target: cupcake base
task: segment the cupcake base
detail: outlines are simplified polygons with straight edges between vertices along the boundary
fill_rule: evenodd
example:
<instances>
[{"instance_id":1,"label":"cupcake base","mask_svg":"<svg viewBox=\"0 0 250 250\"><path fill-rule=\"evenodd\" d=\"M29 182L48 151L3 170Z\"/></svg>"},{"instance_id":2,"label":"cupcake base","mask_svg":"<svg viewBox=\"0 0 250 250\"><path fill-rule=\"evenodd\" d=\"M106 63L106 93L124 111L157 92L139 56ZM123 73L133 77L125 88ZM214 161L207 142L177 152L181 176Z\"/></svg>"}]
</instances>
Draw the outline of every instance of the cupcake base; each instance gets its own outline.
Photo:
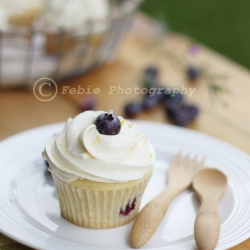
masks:
<instances>
[{"instance_id":1,"label":"cupcake base","mask_svg":"<svg viewBox=\"0 0 250 250\"><path fill-rule=\"evenodd\" d=\"M77 47L83 50L88 47L88 51L97 50L101 45L104 40L104 34L90 34L86 36L87 35L77 35L72 32L68 31L65 30L64 33L60 34L60 32L49 33L48 31L46 34L46 43L45 50L47 54L52 54L50 55L59 54L66 54L66 53L71 51ZM88 55L87 51L85 55Z\"/></svg>"},{"instance_id":2,"label":"cupcake base","mask_svg":"<svg viewBox=\"0 0 250 250\"><path fill-rule=\"evenodd\" d=\"M24 13L16 14L11 15L8 20L11 25L20 26L24 26L28 27L32 25L33 21L39 16L42 10L42 9L37 7L29 10Z\"/></svg>"},{"instance_id":3,"label":"cupcake base","mask_svg":"<svg viewBox=\"0 0 250 250\"><path fill-rule=\"evenodd\" d=\"M114 228L128 223L134 219L139 209L142 197L152 173L152 166L143 177L144 178L135 181L131 181L124 183L106 183L96 182L84 179L83 180L79 179L69 183L65 182L56 176L56 174L52 173L56 187L60 205L62 216L69 221L77 225L88 228Z\"/></svg>"},{"instance_id":4,"label":"cupcake base","mask_svg":"<svg viewBox=\"0 0 250 250\"><path fill-rule=\"evenodd\" d=\"M55 33L46 33L46 48L45 46L46 53L51 54L63 54L76 46L79 42L79 40L73 37L70 33L66 32L64 34L60 34L59 32Z\"/></svg>"}]
</instances>

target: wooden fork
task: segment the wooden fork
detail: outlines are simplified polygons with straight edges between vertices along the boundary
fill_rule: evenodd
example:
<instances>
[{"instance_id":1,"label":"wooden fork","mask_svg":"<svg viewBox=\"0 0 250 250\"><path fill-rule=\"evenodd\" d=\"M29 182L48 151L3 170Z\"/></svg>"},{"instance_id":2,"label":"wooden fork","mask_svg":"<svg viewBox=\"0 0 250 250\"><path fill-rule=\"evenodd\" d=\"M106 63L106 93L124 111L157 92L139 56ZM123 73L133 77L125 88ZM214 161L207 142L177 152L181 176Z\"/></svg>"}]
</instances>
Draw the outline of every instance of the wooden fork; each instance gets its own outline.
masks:
<instances>
[{"instance_id":1,"label":"wooden fork","mask_svg":"<svg viewBox=\"0 0 250 250\"><path fill-rule=\"evenodd\" d=\"M204 159L197 161L196 157L191 160L188 155L184 156L179 152L174 158L170 164L168 171L168 180L167 187L143 208L137 216L132 227L130 234L130 243L133 248L139 248L145 244L151 237L155 232L163 219L172 200L179 194L186 189L191 186L193 178L198 171L203 168L204 164Z\"/></svg>"}]
</instances>

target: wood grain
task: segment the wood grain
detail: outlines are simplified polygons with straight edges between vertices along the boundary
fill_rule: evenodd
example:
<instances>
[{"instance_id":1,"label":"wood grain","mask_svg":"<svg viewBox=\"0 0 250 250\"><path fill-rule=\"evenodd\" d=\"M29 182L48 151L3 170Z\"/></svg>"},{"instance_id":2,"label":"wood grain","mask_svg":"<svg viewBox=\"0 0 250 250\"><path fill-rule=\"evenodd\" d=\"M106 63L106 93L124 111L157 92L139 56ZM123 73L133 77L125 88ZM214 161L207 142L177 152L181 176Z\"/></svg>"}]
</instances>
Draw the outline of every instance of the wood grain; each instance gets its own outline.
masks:
<instances>
[{"instance_id":1,"label":"wood grain","mask_svg":"<svg viewBox=\"0 0 250 250\"><path fill-rule=\"evenodd\" d=\"M195 220L194 231L194 236L197 246L199 250L214 250L218 242L220 234L220 227L221 223L218 211L218 204L219 200L225 191L227 186L227 177L220 171L216 169L206 169L206 168L198 172L193 181L193 186L195 193L199 199L201 203L201 205Z\"/></svg>"},{"instance_id":2,"label":"wood grain","mask_svg":"<svg viewBox=\"0 0 250 250\"><path fill-rule=\"evenodd\" d=\"M29 92L22 90L0 90L0 140L27 129L52 123L64 121L69 117L73 117L80 112L79 108L79 104L86 95L66 94L62 94L63 86L77 87L80 86L84 88L91 86L91 88L100 88L100 94L95 95L97 102L96 109L101 110L113 109L115 113L123 115L123 106L127 101L140 99L141 95L131 94L111 94L110 91L111 86L127 88L140 87L140 75L143 69L150 64L156 64L161 70L161 74L160 79L162 84L173 87L179 87L196 88L194 93L191 97L186 96L187 100L198 105L201 109L201 113L197 121L189 125L189 128L214 136L232 144L250 154L250 111L249 107L250 79L250 72L246 69L233 62L219 54L203 46L200 55L197 60L197 63L207 66L211 72L225 75L227 79L224 83L229 90L229 93L224 93L221 98L217 99L212 103L209 96L206 83L202 81L192 86L186 79L185 71L168 56L163 53L165 47L175 55L180 58L184 57L190 42L188 38L182 35L176 34L169 35L160 45L149 46L149 42L155 34L156 27L151 20L140 15L137 18L133 29L124 42L115 61L108 65L103 66L97 70L81 77L67 82L60 83L58 94L55 99L47 103L42 102L36 99L31 91ZM165 123L169 122L162 108L158 107L154 111L148 112L144 112L138 116L138 119L149 120ZM232 249L235 250L243 250L250 249L250 240L249 240Z\"/></svg>"},{"instance_id":3,"label":"wood grain","mask_svg":"<svg viewBox=\"0 0 250 250\"><path fill-rule=\"evenodd\" d=\"M159 226L163 219L172 200L182 192L191 186L194 177L198 171L204 168L204 161L199 162L186 156L182 156L179 152L174 158L170 164L168 170L168 179L166 188L149 202L145 205L136 217L130 232L130 243L133 248L139 248L149 241Z\"/></svg>"}]
</instances>

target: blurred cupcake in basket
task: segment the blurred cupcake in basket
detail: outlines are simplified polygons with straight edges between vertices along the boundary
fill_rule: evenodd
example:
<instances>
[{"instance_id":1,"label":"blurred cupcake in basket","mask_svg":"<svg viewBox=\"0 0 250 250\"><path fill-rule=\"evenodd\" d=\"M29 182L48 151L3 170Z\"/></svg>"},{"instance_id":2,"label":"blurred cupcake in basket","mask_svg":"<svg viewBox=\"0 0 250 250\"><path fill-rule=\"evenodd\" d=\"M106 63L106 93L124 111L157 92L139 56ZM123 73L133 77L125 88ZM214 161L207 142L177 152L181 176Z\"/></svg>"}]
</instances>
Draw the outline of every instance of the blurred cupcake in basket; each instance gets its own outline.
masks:
<instances>
[{"instance_id":1,"label":"blurred cupcake in basket","mask_svg":"<svg viewBox=\"0 0 250 250\"><path fill-rule=\"evenodd\" d=\"M22 86L32 85L36 80L45 76L52 77L59 81L78 76L91 70L113 59L122 40L132 22L135 11L142 0L0 0L0 47L2 58L0 85L6 87Z\"/></svg>"},{"instance_id":2,"label":"blurred cupcake in basket","mask_svg":"<svg viewBox=\"0 0 250 250\"><path fill-rule=\"evenodd\" d=\"M2 31L6 29L8 25L7 17L6 12L3 6L0 4L0 30Z\"/></svg>"},{"instance_id":3,"label":"blurred cupcake in basket","mask_svg":"<svg viewBox=\"0 0 250 250\"><path fill-rule=\"evenodd\" d=\"M2 20L5 19L4 22L9 25L16 26L21 26L30 27L34 21L35 20L37 19L42 12L44 8L44 1L42 0L0 0L0 16L2 12L2 17L4 16L4 18L0 17Z\"/></svg>"},{"instance_id":4,"label":"blurred cupcake in basket","mask_svg":"<svg viewBox=\"0 0 250 250\"><path fill-rule=\"evenodd\" d=\"M75 46L80 40L82 38L87 36L91 43L95 46L95 43L99 44L103 36L104 32L107 27L107 25L104 20L109 16L110 8L108 0L50 0L46 2L44 13L45 26L47 41L47 52L51 53L55 53L59 50L64 51Z\"/></svg>"},{"instance_id":5,"label":"blurred cupcake in basket","mask_svg":"<svg viewBox=\"0 0 250 250\"><path fill-rule=\"evenodd\" d=\"M43 155L47 161L55 183L60 205L62 216L66 219L75 224L83 227L94 228L111 228L120 226L128 223L133 220L138 212L143 194L150 178L152 174L153 163L155 155L154 147L150 144L148 136L140 131L135 124L115 115L111 112L95 111L85 111L77 116L73 119L69 119L64 128L64 130L47 142Z\"/></svg>"}]
</instances>

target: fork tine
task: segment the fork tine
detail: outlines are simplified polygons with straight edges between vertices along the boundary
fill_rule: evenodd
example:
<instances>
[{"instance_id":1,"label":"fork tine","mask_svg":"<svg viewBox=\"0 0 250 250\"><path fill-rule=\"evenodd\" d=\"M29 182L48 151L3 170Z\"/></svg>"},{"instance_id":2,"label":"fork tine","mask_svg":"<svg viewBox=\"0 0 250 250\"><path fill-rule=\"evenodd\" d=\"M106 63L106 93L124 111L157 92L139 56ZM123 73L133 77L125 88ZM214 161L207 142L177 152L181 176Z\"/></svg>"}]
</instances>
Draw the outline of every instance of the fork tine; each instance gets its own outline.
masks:
<instances>
[{"instance_id":1,"label":"fork tine","mask_svg":"<svg viewBox=\"0 0 250 250\"><path fill-rule=\"evenodd\" d=\"M197 165L197 156L195 156L190 160L189 165L188 167L193 170L193 168L194 170Z\"/></svg>"},{"instance_id":2,"label":"fork tine","mask_svg":"<svg viewBox=\"0 0 250 250\"><path fill-rule=\"evenodd\" d=\"M170 163L169 168L170 169L176 166L179 162L182 157L182 153L180 151L179 153L175 155L175 156Z\"/></svg>"},{"instance_id":3,"label":"fork tine","mask_svg":"<svg viewBox=\"0 0 250 250\"><path fill-rule=\"evenodd\" d=\"M189 164L188 163L190 160L189 154L186 154L186 156L182 158L182 159L179 165L181 166L179 167L185 167Z\"/></svg>"},{"instance_id":4,"label":"fork tine","mask_svg":"<svg viewBox=\"0 0 250 250\"><path fill-rule=\"evenodd\" d=\"M199 163L197 167L197 171L202 170L200 169L204 168L205 162L205 158L203 157Z\"/></svg>"}]
</instances>

